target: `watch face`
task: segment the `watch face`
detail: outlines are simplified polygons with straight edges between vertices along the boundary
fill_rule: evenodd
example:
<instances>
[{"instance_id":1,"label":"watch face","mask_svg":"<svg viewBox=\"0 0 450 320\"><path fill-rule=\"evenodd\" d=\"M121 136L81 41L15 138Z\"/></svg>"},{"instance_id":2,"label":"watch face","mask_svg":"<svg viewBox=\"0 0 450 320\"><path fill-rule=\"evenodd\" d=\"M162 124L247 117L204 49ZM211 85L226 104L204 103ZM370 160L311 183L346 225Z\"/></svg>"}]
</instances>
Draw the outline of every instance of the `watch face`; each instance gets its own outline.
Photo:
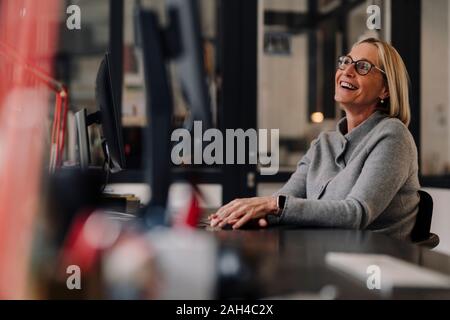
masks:
<instances>
[{"instance_id":1,"label":"watch face","mask_svg":"<svg viewBox=\"0 0 450 320\"><path fill-rule=\"evenodd\" d=\"M278 206L279 210L283 210L285 205L286 200L286 196L281 195L279 196L278 197Z\"/></svg>"}]
</instances>

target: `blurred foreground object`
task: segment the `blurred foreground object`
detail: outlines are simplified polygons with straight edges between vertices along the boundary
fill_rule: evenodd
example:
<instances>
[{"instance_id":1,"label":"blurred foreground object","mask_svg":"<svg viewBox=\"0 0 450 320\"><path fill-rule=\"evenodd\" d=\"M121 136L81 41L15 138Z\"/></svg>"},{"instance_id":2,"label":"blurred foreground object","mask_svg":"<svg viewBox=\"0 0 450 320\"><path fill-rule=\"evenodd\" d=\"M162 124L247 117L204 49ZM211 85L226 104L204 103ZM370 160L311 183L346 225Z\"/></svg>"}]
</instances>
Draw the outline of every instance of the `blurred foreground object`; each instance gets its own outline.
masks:
<instances>
[{"instance_id":1,"label":"blurred foreground object","mask_svg":"<svg viewBox=\"0 0 450 320\"><path fill-rule=\"evenodd\" d=\"M126 236L103 257L103 280L107 294L106 298L119 299L188 299L197 300L214 298L216 293L217 275L216 270L218 250L217 245L211 235L205 232L198 232L187 229L181 230L175 230L167 228L161 228L138 236L135 234Z\"/></svg>"},{"instance_id":2,"label":"blurred foreground object","mask_svg":"<svg viewBox=\"0 0 450 320\"><path fill-rule=\"evenodd\" d=\"M1 59L2 80L0 84L0 246L0 299L21 299L30 297L28 281L28 270L30 255L30 247L37 208L46 129L44 125L47 118L49 107L50 89L35 77L29 74L25 68L11 63L5 59ZM30 64L38 67L48 74L52 74L52 61L57 43L57 37L59 10L57 0L0 0L0 42L9 46L21 57Z\"/></svg>"},{"instance_id":3,"label":"blurred foreground object","mask_svg":"<svg viewBox=\"0 0 450 320\"><path fill-rule=\"evenodd\" d=\"M67 122L68 104L69 99L68 95L68 91L65 85L59 81L53 78L45 71L22 58L16 51L16 50L0 40L0 59L3 59L3 64L7 64L17 69L19 68L26 72L23 77L33 77L37 80L39 80L39 84L44 84L56 94L51 138L50 157L50 164L49 166L50 172L54 172L56 167L61 167L64 148L64 142Z\"/></svg>"}]
</instances>

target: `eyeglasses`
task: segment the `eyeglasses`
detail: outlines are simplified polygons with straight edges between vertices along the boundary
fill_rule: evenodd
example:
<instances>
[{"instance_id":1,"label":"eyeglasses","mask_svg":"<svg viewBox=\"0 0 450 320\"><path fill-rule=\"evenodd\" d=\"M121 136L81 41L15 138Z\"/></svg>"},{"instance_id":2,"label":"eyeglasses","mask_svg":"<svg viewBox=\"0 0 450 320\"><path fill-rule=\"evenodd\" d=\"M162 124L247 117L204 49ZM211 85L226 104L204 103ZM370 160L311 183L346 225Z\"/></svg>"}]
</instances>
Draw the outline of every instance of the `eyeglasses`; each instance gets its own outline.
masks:
<instances>
[{"instance_id":1,"label":"eyeglasses","mask_svg":"<svg viewBox=\"0 0 450 320\"><path fill-rule=\"evenodd\" d=\"M337 65L340 70L344 70L348 65L353 64L355 65L355 69L357 73L363 76L367 75L371 70L373 68L375 68L381 72L385 75L386 75L385 71L381 69L369 62L365 60L352 61L354 60L350 56L346 56L342 56L338 58L338 63Z\"/></svg>"}]
</instances>

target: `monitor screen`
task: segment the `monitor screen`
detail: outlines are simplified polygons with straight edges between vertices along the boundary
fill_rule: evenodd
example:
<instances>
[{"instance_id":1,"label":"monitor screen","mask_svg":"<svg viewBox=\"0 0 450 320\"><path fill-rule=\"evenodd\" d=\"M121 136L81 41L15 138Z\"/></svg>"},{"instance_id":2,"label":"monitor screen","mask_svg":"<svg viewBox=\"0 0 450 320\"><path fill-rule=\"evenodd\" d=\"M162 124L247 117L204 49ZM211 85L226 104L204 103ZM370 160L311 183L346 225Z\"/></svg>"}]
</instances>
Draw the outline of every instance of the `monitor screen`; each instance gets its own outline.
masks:
<instances>
[{"instance_id":1,"label":"monitor screen","mask_svg":"<svg viewBox=\"0 0 450 320\"><path fill-rule=\"evenodd\" d=\"M191 128L194 121L202 121L202 127L207 128L211 127L211 108L204 63L201 35L201 25L198 4L196 0L167 0L167 13L171 22L177 27L177 36L179 51L173 59L179 83L190 112L190 116L186 122L186 127Z\"/></svg>"},{"instance_id":2,"label":"monitor screen","mask_svg":"<svg viewBox=\"0 0 450 320\"><path fill-rule=\"evenodd\" d=\"M110 54L106 53L100 65L97 76L96 83L96 101L100 111L100 120L102 127L103 137L106 141L106 155L109 166L109 170L112 172L117 172L125 168L125 160L122 130L120 105L115 99L114 90L121 90L114 85L120 82L115 80L115 76L112 72L110 62Z\"/></svg>"},{"instance_id":3,"label":"monitor screen","mask_svg":"<svg viewBox=\"0 0 450 320\"><path fill-rule=\"evenodd\" d=\"M167 64L172 61L175 65L176 77L182 90L190 115L186 122L186 128L191 129L194 121L202 121L203 128L209 128L211 124L211 109L206 74L204 67L201 37L201 30L197 2L192 0L167 0L168 27L164 28L160 23L157 14L153 11L136 6L135 26L137 46L142 48L148 123L145 134L145 149L144 162L146 166L147 178L152 191L152 199L149 206L153 208L156 206L165 207L167 200L168 189L171 182L171 159L170 155L173 109L173 94Z\"/></svg>"}]
</instances>

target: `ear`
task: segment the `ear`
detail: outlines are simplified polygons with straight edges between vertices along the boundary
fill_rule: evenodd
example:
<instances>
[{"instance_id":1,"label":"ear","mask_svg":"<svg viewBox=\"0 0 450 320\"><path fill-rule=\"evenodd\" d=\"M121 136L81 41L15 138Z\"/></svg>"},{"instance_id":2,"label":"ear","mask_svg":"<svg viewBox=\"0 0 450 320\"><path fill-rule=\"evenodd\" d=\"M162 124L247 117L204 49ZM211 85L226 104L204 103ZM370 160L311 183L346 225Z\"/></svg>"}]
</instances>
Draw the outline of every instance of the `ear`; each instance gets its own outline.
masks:
<instances>
[{"instance_id":1,"label":"ear","mask_svg":"<svg viewBox=\"0 0 450 320\"><path fill-rule=\"evenodd\" d=\"M380 93L379 98L384 100L385 99L389 98L390 94L389 95L389 90L387 85L384 85Z\"/></svg>"}]
</instances>

